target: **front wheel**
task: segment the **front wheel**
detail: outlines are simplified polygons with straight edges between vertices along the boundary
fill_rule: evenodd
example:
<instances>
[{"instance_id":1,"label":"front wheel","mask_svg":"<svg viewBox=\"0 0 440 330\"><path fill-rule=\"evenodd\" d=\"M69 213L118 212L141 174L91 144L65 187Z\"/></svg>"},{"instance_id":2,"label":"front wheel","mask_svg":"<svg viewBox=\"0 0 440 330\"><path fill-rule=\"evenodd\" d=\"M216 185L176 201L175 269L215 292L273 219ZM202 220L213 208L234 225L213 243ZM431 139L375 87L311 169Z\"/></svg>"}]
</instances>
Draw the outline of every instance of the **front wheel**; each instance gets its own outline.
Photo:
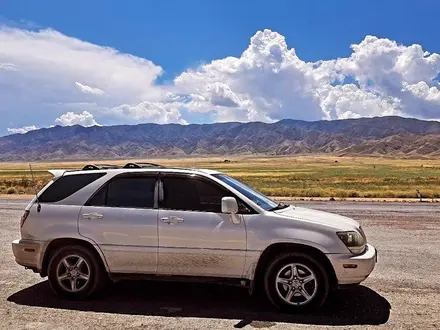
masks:
<instances>
[{"instance_id":1,"label":"front wheel","mask_svg":"<svg viewBox=\"0 0 440 330\"><path fill-rule=\"evenodd\" d=\"M58 295L68 299L85 299L97 291L103 281L103 270L95 256L86 248L82 246L66 246L55 252L49 262L48 275L49 283L53 291Z\"/></svg>"},{"instance_id":2,"label":"front wheel","mask_svg":"<svg viewBox=\"0 0 440 330\"><path fill-rule=\"evenodd\" d=\"M274 305L283 310L290 312L300 311L318 308L323 304L329 293L329 283L327 273L319 263L313 258L305 254L299 253L287 253L278 257L271 262L265 273L265 290L268 297Z\"/></svg>"}]
</instances>

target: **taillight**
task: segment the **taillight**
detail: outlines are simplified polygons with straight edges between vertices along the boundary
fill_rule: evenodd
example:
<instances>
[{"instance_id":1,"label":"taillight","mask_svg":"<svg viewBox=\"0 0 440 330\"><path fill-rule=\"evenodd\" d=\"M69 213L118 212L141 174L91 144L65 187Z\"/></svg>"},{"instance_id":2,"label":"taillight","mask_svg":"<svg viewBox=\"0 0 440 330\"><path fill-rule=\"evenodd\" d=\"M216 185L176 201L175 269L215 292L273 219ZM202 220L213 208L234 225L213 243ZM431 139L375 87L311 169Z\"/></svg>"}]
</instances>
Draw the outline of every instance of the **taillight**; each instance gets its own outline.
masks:
<instances>
[{"instance_id":1,"label":"taillight","mask_svg":"<svg viewBox=\"0 0 440 330\"><path fill-rule=\"evenodd\" d=\"M21 218L20 225L20 229L24 224L24 223L28 217L28 216L30 213L30 211L29 210L25 210L25 211Z\"/></svg>"}]
</instances>

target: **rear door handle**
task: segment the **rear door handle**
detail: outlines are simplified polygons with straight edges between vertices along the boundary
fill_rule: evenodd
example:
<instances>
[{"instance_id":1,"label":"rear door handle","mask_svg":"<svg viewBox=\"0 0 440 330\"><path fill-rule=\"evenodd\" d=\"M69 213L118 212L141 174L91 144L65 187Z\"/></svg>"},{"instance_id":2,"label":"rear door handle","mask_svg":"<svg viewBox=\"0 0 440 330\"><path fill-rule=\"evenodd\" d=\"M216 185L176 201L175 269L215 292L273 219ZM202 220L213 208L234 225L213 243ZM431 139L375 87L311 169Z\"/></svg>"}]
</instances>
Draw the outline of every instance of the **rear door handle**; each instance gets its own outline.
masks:
<instances>
[{"instance_id":1,"label":"rear door handle","mask_svg":"<svg viewBox=\"0 0 440 330\"><path fill-rule=\"evenodd\" d=\"M161 218L161 220L162 222L170 224L170 225L178 223L182 223L184 220L181 218L174 216L170 216L172 217L165 217Z\"/></svg>"},{"instance_id":2,"label":"rear door handle","mask_svg":"<svg viewBox=\"0 0 440 330\"><path fill-rule=\"evenodd\" d=\"M84 213L82 217L86 219L90 219L88 220L95 219L102 219L103 217L103 215L95 212L93 213L85 214Z\"/></svg>"}]
</instances>

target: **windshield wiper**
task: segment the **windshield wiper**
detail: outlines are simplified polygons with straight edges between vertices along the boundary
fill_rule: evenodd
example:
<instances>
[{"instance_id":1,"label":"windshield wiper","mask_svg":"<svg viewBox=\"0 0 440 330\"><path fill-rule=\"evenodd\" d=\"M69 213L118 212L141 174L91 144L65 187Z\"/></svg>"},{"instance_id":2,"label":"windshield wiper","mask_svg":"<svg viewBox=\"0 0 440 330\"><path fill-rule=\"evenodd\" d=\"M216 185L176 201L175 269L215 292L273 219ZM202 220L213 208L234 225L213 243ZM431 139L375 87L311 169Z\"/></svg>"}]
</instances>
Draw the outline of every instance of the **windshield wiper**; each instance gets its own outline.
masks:
<instances>
[{"instance_id":1,"label":"windshield wiper","mask_svg":"<svg viewBox=\"0 0 440 330\"><path fill-rule=\"evenodd\" d=\"M277 206L269 210L269 211L273 211L283 209L289 207L289 205L282 202L279 202Z\"/></svg>"}]
</instances>

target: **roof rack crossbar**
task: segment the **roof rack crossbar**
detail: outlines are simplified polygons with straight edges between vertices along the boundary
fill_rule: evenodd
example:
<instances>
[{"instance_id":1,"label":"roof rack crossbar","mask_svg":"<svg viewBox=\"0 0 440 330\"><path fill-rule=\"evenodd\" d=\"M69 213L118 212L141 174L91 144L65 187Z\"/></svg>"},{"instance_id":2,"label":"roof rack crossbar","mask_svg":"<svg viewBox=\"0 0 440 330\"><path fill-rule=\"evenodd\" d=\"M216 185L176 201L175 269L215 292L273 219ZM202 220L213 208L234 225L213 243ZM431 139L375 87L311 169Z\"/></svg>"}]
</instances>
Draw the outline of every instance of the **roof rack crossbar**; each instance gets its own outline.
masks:
<instances>
[{"instance_id":1,"label":"roof rack crossbar","mask_svg":"<svg viewBox=\"0 0 440 330\"><path fill-rule=\"evenodd\" d=\"M121 168L121 167L117 165L105 164L87 164L81 169L84 170L93 170L110 169L116 169Z\"/></svg>"},{"instance_id":2,"label":"roof rack crossbar","mask_svg":"<svg viewBox=\"0 0 440 330\"><path fill-rule=\"evenodd\" d=\"M133 162L132 163L128 163L122 167L125 168L138 168L155 167L159 167L163 168L164 167L158 164L151 163L145 162L140 162L135 163Z\"/></svg>"}]
</instances>

